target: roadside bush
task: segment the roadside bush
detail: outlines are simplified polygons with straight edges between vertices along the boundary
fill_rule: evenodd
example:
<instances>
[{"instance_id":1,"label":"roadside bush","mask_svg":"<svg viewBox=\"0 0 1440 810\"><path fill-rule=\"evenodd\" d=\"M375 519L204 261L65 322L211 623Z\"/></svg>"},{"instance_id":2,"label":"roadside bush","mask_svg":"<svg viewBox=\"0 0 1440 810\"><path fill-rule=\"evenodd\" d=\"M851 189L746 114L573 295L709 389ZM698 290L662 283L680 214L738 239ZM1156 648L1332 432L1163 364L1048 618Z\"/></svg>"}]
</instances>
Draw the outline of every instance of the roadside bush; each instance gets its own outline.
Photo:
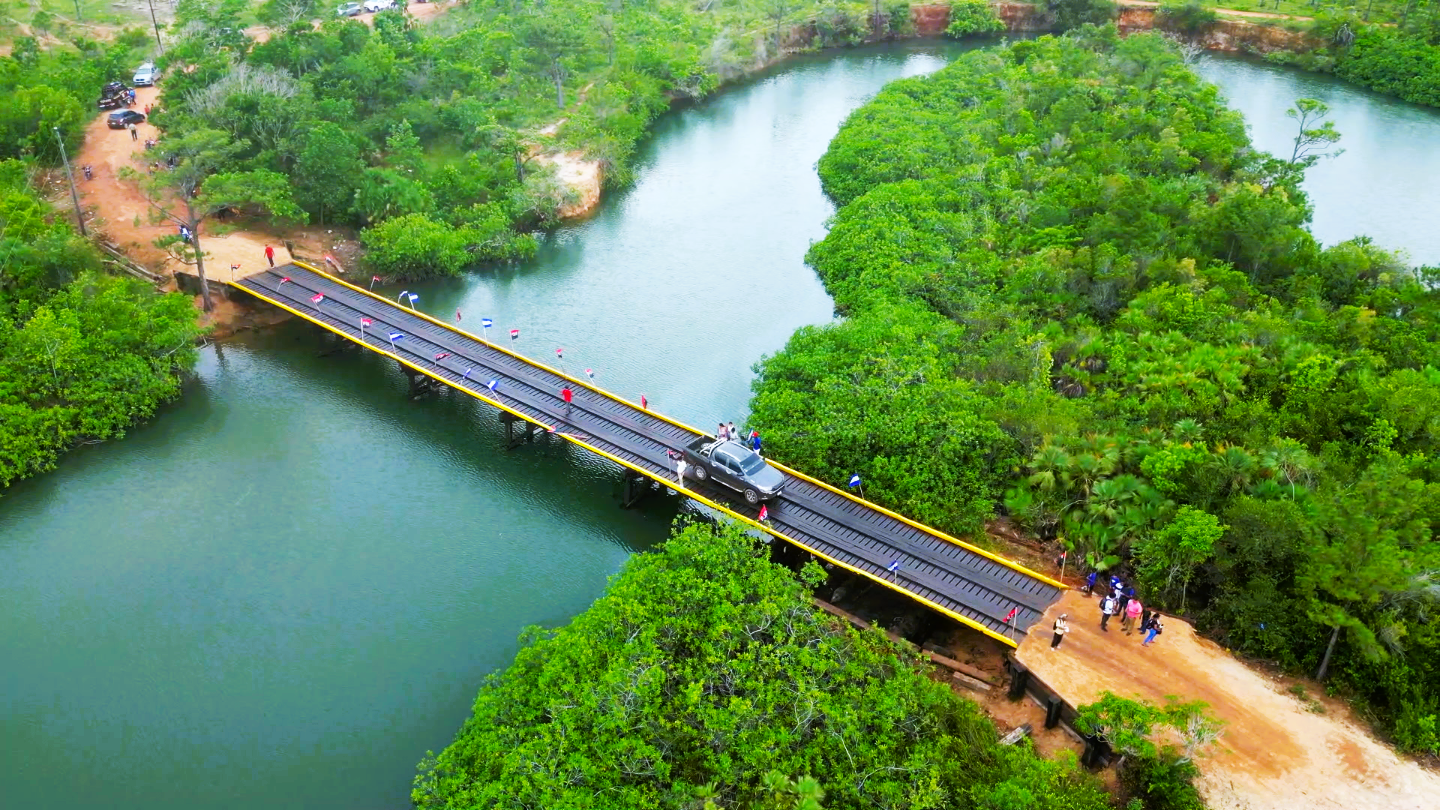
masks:
<instances>
[{"instance_id":1,"label":"roadside bush","mask_svg":"<svg viewBox=\"0 0 1440 810\"><path fill-rule=\"evenodd\" d=\"M1197 0L1186 0L1182 3L1167 2L1161 5L1157 13L1158 22L1163 28L1194 36L1204 33L1213 27L1219 20L1218 13Z\"/></svg>"},{"instance_id":2,"label":"roadside bush","mask_svg":"<svg viewBox=\"0 0 1440 810\"><path fill-rule=\"evenodd\" d=\"M467 233L421 214L406 214L392 218L361 232L361 240L366 250L366 261L375 272L397 280L413 280L458 274L474 260L467 249L469 241Z\"/></svg>"},{"instance_id":3,"label":"roadside bush","mask_svg":"<svg viewBox=\"0 0 1440 810\"><path fill-rule=\"evenodd\" d=\"M957 0L950 5L950 21L945 31L946 36L957 39L973 35L997 32L1005 30L1005 26L989 3L984 0Z\"/></svg>"},{"instance_id":4,"label":"roadside bush","mask_svg":"<svg viewBox=\"0 0 1440 810\"><path fill-rule=\"evenodd\" d=\"M1166 749L1157 756L1127 758L1119 773L1122 797L1141 800L1144 810L1205 810L1205 805L1193 783L1200 773L1193 762L1182 760L1177 752Z\"/></svg>"}]
</instances>

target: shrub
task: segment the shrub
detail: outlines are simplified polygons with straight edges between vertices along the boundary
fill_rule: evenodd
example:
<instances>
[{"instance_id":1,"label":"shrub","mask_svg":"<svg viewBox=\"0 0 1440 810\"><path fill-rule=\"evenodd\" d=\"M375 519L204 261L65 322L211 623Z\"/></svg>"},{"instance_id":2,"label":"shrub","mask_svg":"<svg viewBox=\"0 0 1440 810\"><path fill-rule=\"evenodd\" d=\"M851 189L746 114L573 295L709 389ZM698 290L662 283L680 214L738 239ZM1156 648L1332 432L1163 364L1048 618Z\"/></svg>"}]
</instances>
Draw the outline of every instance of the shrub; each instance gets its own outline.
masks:
<instances>
[{"instance_id":1,"label":"shrub","mask_svg":"<svg viewBox=\"0 0 1440 810\"><path fill-rule=\"evenodd\" d=\"M473 260L468 249L469 235L464 229L456 229L421 214L407 214L387 220L361 232L361 240L367 251L367 262L374 271L399 280L411 280L458 274Z\"/></svg>"},{"instance_id":2,"label":"shrub","mask_svg":"<svg viewBox=\"0 0 1440 810\"><path fill-rule=\"evenodd\" d=\"M1005 26L989 3L984 0L958 0L951 5L949 23L945 31L946 36L957 39L973 35L997 32L1005 30Z\"/></svg>"},{"instance_id":3,"label":"shrub","mask_svg":"<svg viewBox=\"0 0 1440 810\"><path fill-rule=\"evenodd\" d=\"M1186 0L1182 3L1169 2L1162 4L1157 13L1158 22L1162 27L1194 36L1201 34L1213 27L1219 21L1219 16L1213 9L1205 7L1199 0Z\"/></svg>"}]
</instances>

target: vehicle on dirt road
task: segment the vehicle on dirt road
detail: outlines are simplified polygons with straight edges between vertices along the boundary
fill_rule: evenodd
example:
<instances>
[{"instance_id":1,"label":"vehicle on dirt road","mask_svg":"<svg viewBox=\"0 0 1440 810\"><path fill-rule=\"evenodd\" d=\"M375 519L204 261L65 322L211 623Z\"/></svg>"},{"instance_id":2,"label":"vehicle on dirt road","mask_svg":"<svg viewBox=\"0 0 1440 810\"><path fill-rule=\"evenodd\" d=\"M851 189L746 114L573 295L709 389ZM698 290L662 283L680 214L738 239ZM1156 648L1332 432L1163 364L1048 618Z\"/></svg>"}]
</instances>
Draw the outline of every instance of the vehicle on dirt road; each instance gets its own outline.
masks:
<instances>
[{"instance_id":1,"label":"vehicle on dirt road","mask_svg":"<svg viewBox=\"0 0 1440 810\"><path fill-rule=\"evenodd\" d=\"M771 500L780 494L785 482L785 476L748 448L737 442L703 437L689 444L683 452L684 460L691 466L690 473L699 481L713 480L742 494L747 502L752 505Z\"/></svg>"},{"instance_id":2,"label":"vehicle on dirt road","mask_svg":"<svg viewBox=\"0 0 1440 810\"><path fill-rule=\"evenodd\" d=\"M363 7L366 12L377 12L392 9L396 7L396 0L365 0Z\"/></svg>"},{"instance_id":3,"label":"vehicle on dirt road","mask_svg":"<svg viewBox=\"0 0 1440 810\"><path fill-rule=\"evenodd\" d=\"M148 62L141 65L137 70L133 77L132 82L136 87L149 86L153 86L159 73L154 64Z\"/></svg>"},{"instance_id":4,"label":"vehicle on dirt road","mask_svg":"<svg viewBox=\"0 0 1440 810\"><path fill-rule=\"evenodd\" d=\"M337 9L337 16L344 17L352 17L360 15L363 10L361 3L357 2L348 2L340 5Z\"/></svg>"},{"instance_id":5,"label":"vehicle on dirt road","mask_svg":"<svg viewBox=\"0 0 1440 810\"><path fill-rule=\"evenodd\" d=\"M112 113L107 118L107 126L112 129L125 129L131 124L137 124L142 123L146 120L146 116L139 112L132 110L124 110Z\"/></svg>"},{"instance_id":6,"label":"vehicle on dirt road","mask_svg":"<svg viewBox=\"0 0 1440 810\"><path fill-rule=\"evenodd\" d=\"M121 82L110 82L103 87L96 105L100 109L116 109L120 107L128 106L130 88Z\"/></svg>"}]
</instances>

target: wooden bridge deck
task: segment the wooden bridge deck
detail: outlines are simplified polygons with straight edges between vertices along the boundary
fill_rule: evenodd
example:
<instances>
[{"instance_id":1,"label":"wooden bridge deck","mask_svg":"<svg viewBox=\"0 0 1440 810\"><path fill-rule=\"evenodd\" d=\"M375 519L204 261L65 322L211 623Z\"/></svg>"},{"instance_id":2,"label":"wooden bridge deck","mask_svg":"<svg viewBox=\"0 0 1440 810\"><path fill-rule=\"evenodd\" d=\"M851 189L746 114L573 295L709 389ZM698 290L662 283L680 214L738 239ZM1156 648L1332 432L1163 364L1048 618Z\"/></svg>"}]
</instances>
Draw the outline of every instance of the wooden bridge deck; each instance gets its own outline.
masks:
<instances>
[{"instance_id":1,"label":"wooden bridge deck","mask_svg":"<svg viewBox=\"0 0 1440 810\"><path fill-rule=\"evenodd\" d=\"M675 489L674 464L667 454L706 434L456 328L302 264L287 264L230 284L427 376ZM727 488L687 479L684 493L829 561L904 594L1013 646L1005 618L1014 608L1013 635L1019 640L1064 590L1058 582L772 462L788 479L782 496L770 504L767 523L757 522L757 510ZM568 383L573 393L574 404L567 409L560 392ZM361 318L372 319L361 341ZM393 331L405 335L393 344L386 337ZM892 574L886 568L898 560L900 567ZM311 300L318 293L325 297L318 305Z\"/></svg>"}]
</instances>

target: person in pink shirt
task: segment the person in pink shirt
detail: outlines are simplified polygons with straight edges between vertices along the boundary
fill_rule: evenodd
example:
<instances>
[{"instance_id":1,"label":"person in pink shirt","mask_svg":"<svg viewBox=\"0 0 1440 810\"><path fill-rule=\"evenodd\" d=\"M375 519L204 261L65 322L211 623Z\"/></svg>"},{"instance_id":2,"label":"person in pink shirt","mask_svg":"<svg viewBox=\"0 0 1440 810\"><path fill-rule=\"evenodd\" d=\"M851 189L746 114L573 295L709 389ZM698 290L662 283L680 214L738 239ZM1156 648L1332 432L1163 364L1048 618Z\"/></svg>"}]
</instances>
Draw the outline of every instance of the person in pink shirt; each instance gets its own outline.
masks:
<instances>
[{"instance_id":1,"label":"person in pink shirt","mask_svg":"<svg viewBox=\"0 0 1440 810\"><path fill-rule=\"evenodd\" d=\"M1131 634L1138 618L1142 612L1143 608L1141 601L1137 598L1131 597L1125 608L1122 622L1122 626L1125 634Z\"/></svg>"}]
</instances>

